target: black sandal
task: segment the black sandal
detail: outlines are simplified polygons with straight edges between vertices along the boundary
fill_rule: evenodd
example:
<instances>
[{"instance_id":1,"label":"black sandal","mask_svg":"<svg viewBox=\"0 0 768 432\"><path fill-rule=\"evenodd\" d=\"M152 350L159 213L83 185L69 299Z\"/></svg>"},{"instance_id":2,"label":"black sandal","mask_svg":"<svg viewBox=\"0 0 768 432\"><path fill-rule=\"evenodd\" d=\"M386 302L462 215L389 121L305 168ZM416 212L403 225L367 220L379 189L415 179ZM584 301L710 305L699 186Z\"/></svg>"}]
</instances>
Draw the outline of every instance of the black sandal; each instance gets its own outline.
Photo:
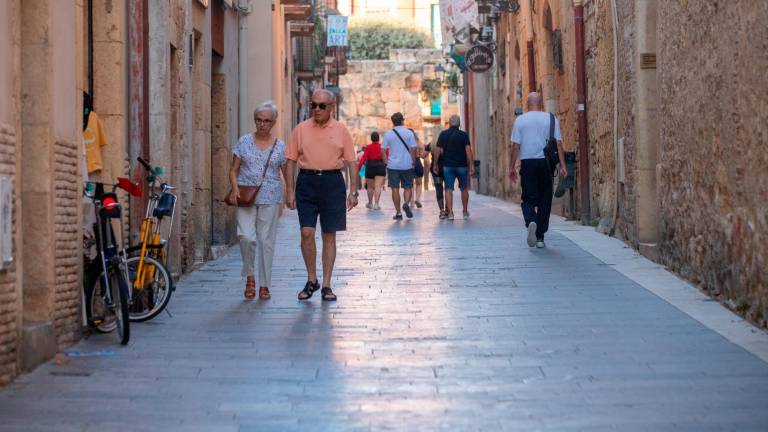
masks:
<instances>
[{"instance_id":1,"label":"black sandal","mask_svg":"<svg viewBox=\"0 0 768 432\"><path fill-rule=\"evenodd\" d=\"M337 300L337 296L335 295L330 287L323 287L321 291L321 295L322 301L335 301Z\"/></svg>"},{"instance_id":2,"label":"black sandal","mask_svg":"<svg viewBox=\"0 0 768 432\"><path fill-rule=\"evenodd\" d=\"M303 290L298 293L298 300L307 300L311 298L314 292L321 288L318 281L313 282L307 281Z\"/></svg>"}]
</instances>

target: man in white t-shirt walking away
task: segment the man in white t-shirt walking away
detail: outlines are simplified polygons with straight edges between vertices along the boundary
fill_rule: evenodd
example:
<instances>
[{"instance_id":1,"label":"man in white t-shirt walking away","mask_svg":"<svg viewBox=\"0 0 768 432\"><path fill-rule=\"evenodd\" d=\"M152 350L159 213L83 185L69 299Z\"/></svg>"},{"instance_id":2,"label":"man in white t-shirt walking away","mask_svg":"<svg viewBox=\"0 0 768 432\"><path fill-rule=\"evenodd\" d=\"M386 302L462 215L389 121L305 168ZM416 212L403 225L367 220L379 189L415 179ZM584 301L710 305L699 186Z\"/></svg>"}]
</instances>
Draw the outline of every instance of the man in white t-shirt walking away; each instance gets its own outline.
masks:
<instances>
[{"instance_id":1,"label":"man in white t-shirt walking away","mask_svg":"<svg viewBox=\"0 0 768 432\"><path fill-rule=\"evenodd\" d=\"M392 130L385 133L382 143L383 158L387 166L388 184L392 192L392 197L396 212L393 220L402 220L400 188L404 189L403 195L404 201L402 208L408 218L413 218L413 213L408 204L411 200L414 175L414 161L416 157L416 139L414 134L407 128L403 126L404 120L402 113L398 112L391 116L391 120L394 126Z\"/></svg>"},{"instance_id":2,"label":"man in white t-shirt walking away","mask_svg":"<svg viewBox=\"0 0 768 432\"><path fill-rule=\"evenodd\" d=\"M521 164L519 175L522 189L522 210L528 233L527 238L527 243L530 247L545 248L544 235L548 229L553 192L552 169L545 158L544 149L549 138L551 115L543 110L543 100L539 93L533 92L528 95L527 102L528 112L517 118L514 123L511 139L513 144L512 149L510 171L509 175L512 183L516 183L518 179L518 174L516 170L517 161L519 156ZM559 121L554 117L554 137L557 141L560 175L565 178L566 172Z\"/></svg>"}]
</instances>

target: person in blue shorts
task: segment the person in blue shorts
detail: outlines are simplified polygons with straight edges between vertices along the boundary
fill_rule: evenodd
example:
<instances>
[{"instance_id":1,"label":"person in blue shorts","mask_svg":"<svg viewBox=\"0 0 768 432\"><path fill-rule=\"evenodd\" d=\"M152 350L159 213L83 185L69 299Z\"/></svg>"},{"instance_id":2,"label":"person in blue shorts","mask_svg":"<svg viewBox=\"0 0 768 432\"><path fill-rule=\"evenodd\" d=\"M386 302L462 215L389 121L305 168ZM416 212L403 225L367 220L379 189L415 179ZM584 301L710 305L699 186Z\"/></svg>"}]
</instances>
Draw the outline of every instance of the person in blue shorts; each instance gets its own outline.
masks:
<instances>
[{"instance_id":1,"label":"person in blue shorts","mask_svg":"<svg viewBox=\"0 0 768 432\"><path fill-rule=\"evenodd\" d=\"M449 120L449 128L439 134L436 146L436 154L438 158L442 157L444 187L445 191L445 211L448 216L448 220L454 220L453 205L453 191L458 180L463 209L463 219L469 219L470 215L468 210L470 179L474 174L473 155L468 134L459 129L461 118L457 115L452 115Z\"/></svg>"}]
</instances>

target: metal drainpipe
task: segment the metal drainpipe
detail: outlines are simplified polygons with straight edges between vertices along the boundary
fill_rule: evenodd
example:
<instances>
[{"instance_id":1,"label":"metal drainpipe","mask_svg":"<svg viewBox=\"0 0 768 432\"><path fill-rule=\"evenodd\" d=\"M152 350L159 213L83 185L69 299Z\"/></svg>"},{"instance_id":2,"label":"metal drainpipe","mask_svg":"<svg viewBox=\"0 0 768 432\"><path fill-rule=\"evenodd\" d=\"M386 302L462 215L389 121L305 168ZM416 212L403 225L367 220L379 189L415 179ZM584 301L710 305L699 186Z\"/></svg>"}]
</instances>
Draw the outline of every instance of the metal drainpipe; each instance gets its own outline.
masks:
<instances>
[{"instance_id":1,"label":"metal drainpipe","mask_svg":"<svg viewBox=\"0 0 768 432\"><path fill-rule=\"evenodd\" d=\"M239 118L238 133L242 134L246 133L246 125L248 125L250 117L248 103L249 94L248 87L248 31L247 20L251 10L250 0L239 0L237 8L239 24L238 57L238 94Z\"/></svg>"},{"instance_id":2,"label":"metal drainpipe","mask_svg":"<svg viewBox=\"0 0 768 432\"><path fill-rule=\"evenodd\" d=\"M613 127L614 149L614 167L615 187L612 219L609 234L614 237L618 217L619 207L619 165L618 132L618 105L619 103L618 96L618 18L615 0L611 0L612 16L614 72L614 77L613 90L614 94L613 105Z\"/></svg>"},{"instance_id":3,"label":"metal drainpipe","mask_svg":"<svg viewBox=\"0 0 768 432\"><path fill-rule=\"evenodd\" d=\"M579 178L580 212L581 224L588 225L590 217L590 199L588 143L588 135L586 109L587 100L586 89L585 57L584 46L584 11L583 0L574 0L575 36L577 87L577 110L578 132L578 164Z\"/></svg>"}]
</instances>

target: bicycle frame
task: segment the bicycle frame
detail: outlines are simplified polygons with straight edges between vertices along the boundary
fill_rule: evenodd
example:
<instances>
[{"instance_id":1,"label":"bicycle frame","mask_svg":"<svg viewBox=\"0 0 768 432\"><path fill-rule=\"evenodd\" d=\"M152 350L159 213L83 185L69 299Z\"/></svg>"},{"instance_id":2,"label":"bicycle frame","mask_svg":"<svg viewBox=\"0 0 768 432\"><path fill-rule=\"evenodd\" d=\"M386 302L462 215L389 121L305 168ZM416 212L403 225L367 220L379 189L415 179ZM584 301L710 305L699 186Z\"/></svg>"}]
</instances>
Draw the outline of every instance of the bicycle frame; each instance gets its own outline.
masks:
<instances>
[{"instance_id":1,"label":"bicycle frame","mask_svg":"<svg viewBox=\"0 0 768 432\"><path fill-rule=\"evenodd\" d=\"M125 248L117 245L112 219L118 219L119 234L121 239L123 235L122 219L105 214L105 210L112 211L120 211L121 206L116 199L111 197L120 186L116 184L112 185L94 182L89 182L99 188L106 186L111 186L112 190L109 196L103 192L99 195L95 192L91 194L84 190L84 194L93 201L96 220L94 233L96 241L98 263L101 267L102 283L104 288L102 294L108 305L113 305L109 276L109 267L117 264L127 277L127 267L125 263ZM92 317L85 316L85 325L99 325L101 321L97 322ZM109 209L105 204L105 197L112 198L115 203L109 203Z\"/></svg>"},{"instance_id":2,"label":"bicycle frame","mask_svg":"<svg viewBox=\"0 0 768 432\"><path fill-rule=\"evenodd\" d=\"M177 197L169 191L175 188L164 183L160 185L160 193L156 191L157 170L153 171L147 162L140 158L139 162L150 172L150 197L140 231L140 253L136 276L132 287L137 290L142 290L147 280L154 277L154 266L144 264L144 259L151 248L154 252L152 257L166 265L167 250L174 220ZM164 195L172 196L172 207L169 215L168 238L162 239L162 217L155 216L155 211Z\"/></svg>"}]
</instances>

